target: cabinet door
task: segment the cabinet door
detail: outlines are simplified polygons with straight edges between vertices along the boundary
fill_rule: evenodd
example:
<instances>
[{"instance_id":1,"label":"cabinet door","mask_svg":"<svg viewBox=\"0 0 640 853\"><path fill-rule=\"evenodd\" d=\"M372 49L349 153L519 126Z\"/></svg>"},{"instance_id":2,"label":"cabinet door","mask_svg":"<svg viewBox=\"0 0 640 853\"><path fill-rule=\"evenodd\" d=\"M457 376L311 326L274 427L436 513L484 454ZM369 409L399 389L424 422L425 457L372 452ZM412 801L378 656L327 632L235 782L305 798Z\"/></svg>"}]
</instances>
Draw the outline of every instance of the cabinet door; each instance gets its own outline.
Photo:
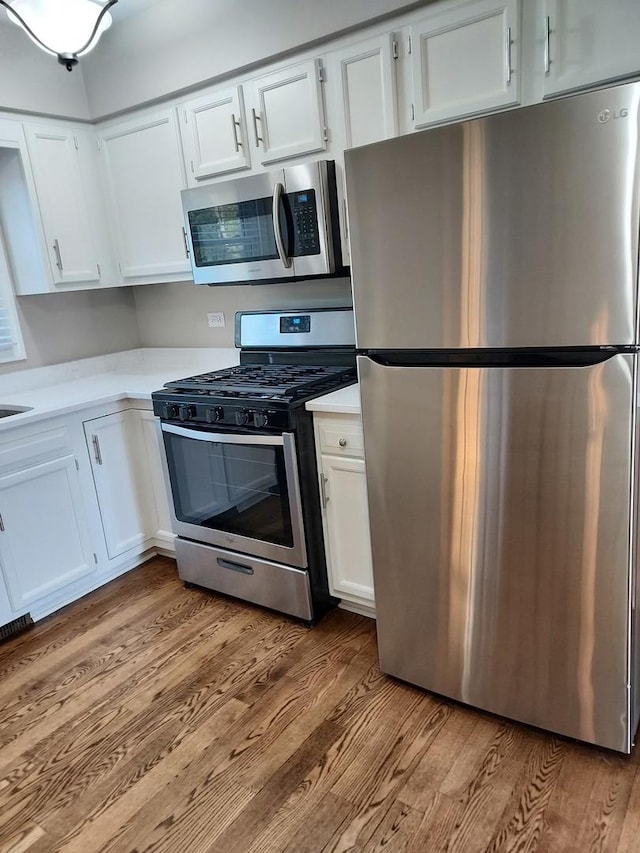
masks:
<instances>
[{"instance_id":1,"label":"cabinet door","mask_svg":"<svg viewBox=\"0 0 640 853\"><path fill-rule=\"evenodd\" d=\"M258 158L262 164L325 150L327 132L325 127L321 85L321 65L316 59L246 82L243 87L253 142L258 151Z\"/></svg>"},{"instance_id":2,"label":"cabinet door","mask_svg":"<svg viewBox=\"0 0 640 853\"><path fill-rule=\"evenodd\" d=\"M637 75L640 70L640 52L638 48L638 38L640 34L640 3L635 0L567 0L544 0L544 54L539 58L545 69L544 96L603 82L630 75Z\"/></svg>"},{"instance_id":3,"label":"cabinet door","mask_svg":"<svg viewBox=\"0 0 640 853\"><path fill-rule=\"evenodd\" d=\"M343 147L348 148L359 146L396 136L398 132L396 74L394 55L394 40L390 33L372 38L331 54L327 59L327 69L334 109L339 110Z\"/></svg>"},{"instance_id":4,"label":"cabinet door","mask_svg":"<svg viewBox=\"0 0 640 853\"><path fill-rule=\"evenodd\" d=\"M113 227L118 249L118 258L122 277L135 283L135 279L186 273L190 278L190 267L187 257L180 192L186 185L181 148L175 110L169 109L106 128L99 137L103 154Z\"/></svg>"},{"instance_id":5,"label":"cabinet door","mask_svg":"<svg viewBox=\"0 0 640 853\"><path fill-rule=\"evenodd\" d=\"M477 0L460 7L435 14L411 26L411 63L414 93L414 123L418 127L460 116L483 112L519 103L519 0Z\"/></svg>"},{"instance_id":6,"label":"cabinet door","mask_svg":"<svg viewBox=\"0 0 640 853\"><path fill-rule=\"evenodd\" d=\"M356 602L370 605L374 600L373 579L366 486L365 465L363 459L341 458L323 455L321 459L322 493L325 539L330 590L335 596Z\"/></svg>"},{"instance_id":7,"label":"cabinet door","mask_svg":"<svg viewBox=\"0 0 640 853\"><path fill-rule=\"evenodd\" d=\"M52 127L29 127L27 133L28 143L52 281L58 285L79 282L99 282L100 276L90 213L82 177L78 151L81 144L88 144L87 137L66 128Z\"/></svg>"},{"instance_id":8,"label":"cabinet door","mask_svg":"<svg viewBox=\"0 0 640 853\"><path fill-rule=\"evenodd\" d=\"M155 524L156 531L154 535L163 540L169 545L173 542L173 538L167 488L163 472L161 440L158 429L158 421L150 410L140 410L139 414L146 453L145 460L147 467L147 479L149 484L154 505L156 523Z\"/></svg>"},{"instance_id":9,"label":"cabinet door","mask_svg":"<svg viewBox=\"0 0 640 853\"><path fill-rule=\"evenodd\" d=\"M0 564L13 609L17 610L96 570L90 545L75 457L67 455L0 477Z\"/></svg>"},{"instance_id":10,"label":"cabinet door","mask_svg":"<svg viewBox=\"0 0 640 853\"><path fill-rule=\"evenodd\" d=\"M216 92L190 100L180 107L182 121L180 125L189 185L197 187L199 180L251 167L242 93L240 86L228 90Z\"/></svg>"},{"instance_id":11,"label":"cabinet door","mask_svg":"<svg viewBox=\"0 0 640 853\"><path fill-rule=\"evenodd\" d=\"M145 462L146 456L139 413L133 409L84 422L84 427L103 526L108 556L112 559L135 547L140 546L155 534L157 525Z\"/></svg>"}]
</instances>

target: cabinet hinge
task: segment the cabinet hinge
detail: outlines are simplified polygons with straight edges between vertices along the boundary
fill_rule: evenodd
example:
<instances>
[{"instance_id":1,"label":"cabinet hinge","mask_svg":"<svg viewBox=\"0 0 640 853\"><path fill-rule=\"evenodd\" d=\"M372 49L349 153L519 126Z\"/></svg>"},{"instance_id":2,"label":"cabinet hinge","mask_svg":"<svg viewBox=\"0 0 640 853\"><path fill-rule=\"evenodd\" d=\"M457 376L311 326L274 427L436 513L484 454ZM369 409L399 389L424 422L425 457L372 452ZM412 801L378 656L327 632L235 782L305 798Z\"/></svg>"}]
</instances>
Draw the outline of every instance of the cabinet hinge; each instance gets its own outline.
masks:
<instances>
[{"instance_id":1,"label":"cabinet hinge","mask_svg":"<svg viewBox=\"0 0 640 853\"><path fill-rule=\"evenodd\" d=\"M96 264L97 272L99 278L101 278L101 269L99 264Z\"/></svg>"},{"instance_id":2,"label":"cabinet hinge","mask_svg":"<svg viewBox=\"0 0 640 853\"><path fill-rule=\"evenodd\" d=\"M325 76L324 69L322 65L323 64L318 64L318 79L320 83L325 82Z\"/></svg>"},{"instance_id":3,"label":"cabinet hinge","mask_svg":"<svg viewBox=\"0 0 640 853\"><path fill-rule=\"evenodd\" d=\"M79 471L79 463L77 458L74 458L75 466L77 471Z\"/></svg>"},{"instance_id":4,"label":"cabinet hinge","mask_svg":"<svg viewBox=\"0 0 640 853\"><path fill-rule=\"evenodd\" d=\"M324 125L323 130L323 141L328 142L329 140L329 134L328 127Z\"/></svg>"},{"instance_id":5,"label":"cabinet hinge","mask_svg":"<svg viewBox=\"0 0 640 853\"><path fill-rule=\"evenodd\" d=\"M73 137L75 149L78 150L79 148L77 137L74 135Z\"/></svg>"},{"instance_id":6,"label":"cabinet hinge","mask_svg":"<svg viewBox=\"0 0 640 853\"><path fill-rule=\"evenodd\" d=\"M98 151L100 152L102 149L101 150L100 140L98 139L96 139L96 146Z\"/></svg>"},{"instance_id":7,"label":"cabinet hinge","mask_svg":"<svg viewBox=\"0 0 640 853\"><path fill-rule=\"evenodd\" d=\"M398 48L398 44L397 40L394 39L392 42L392 56L395 61L399 58Z\"/></svg>"},{"instance_id":8,"label":"cabinet hinge","mask_svg":"<svg viewBox=\"0 0 640 853\"><path fill-rule=\"evenodd\" d=\"M184 123L187 124L188 124L188 113L186 109L183 112Z\"/></svg>"},{"instance_id":9,"label":"cabinet hinge","mask_svg":"<svg viewBox=\"0 0 640 853\"><path fill-rule=\"evenodd\" d=\"M412 40L410 35L408 38L408 47L407 51L408 55L411 55L412 53Z\"/></svg>"},{"instance_id":10,"label":"cabinet hinge","mask_svg":"<svg viewBox=\"0 0 640 853\"><path fill-rule=\"evenodd\" d=\"M122 267L120 262L118 262L118 268L121 276L123 275L122 271Z\"/></svg>"},{"instance_id":11,"label":"cabinet hinge","mask_svg":"<svg viewBox=\"0 0 640 853\"><path fill-rule=\"evenodd\" d=\"M5 532L5 527L3 519L1 513L0 515L0 532Z\"/></svg>"},{"instance_id":12,"label":"cabinet hinge","mask_svg":"<svg viewBox=\"0 0 640 853\"><path fill-rule=\"evenodd\" d=\"M97 566L98 562L98 559L96 553L93 553L94 562Z\"/></svg>"},{"instance_id":13,"label":"cabinet hinge","mask_svg":"<svg viewBox=\"0 0 640 853\"><path fill-rule=\"evenodd\" d=\"M415 119L415 110L414 105L412 102L410 111L411 115L411 120L414 121Z\"/></svg>"},{"instance_id":14,"label":"cabinet hinge","mask_svg":"<svg viewBox=\"0 0 640 853\"><path fill-rule=\"evenodd\" d=\"M190 160L190 164L191 172L194 173L195 173L194 164L193 160Z\"/></svg>"}]
</instances>

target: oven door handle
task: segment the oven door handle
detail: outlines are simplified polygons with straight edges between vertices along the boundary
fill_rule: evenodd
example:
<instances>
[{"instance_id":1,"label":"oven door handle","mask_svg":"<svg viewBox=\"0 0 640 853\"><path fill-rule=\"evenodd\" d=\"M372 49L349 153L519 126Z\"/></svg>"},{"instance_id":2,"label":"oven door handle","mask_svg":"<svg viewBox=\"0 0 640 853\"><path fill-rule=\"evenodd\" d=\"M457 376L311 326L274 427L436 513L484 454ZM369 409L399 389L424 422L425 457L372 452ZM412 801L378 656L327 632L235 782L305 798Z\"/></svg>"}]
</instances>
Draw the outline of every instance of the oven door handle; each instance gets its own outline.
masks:
<instances>
[{"instance_id":1,"label":"oven door handle","mask_svg":"<svg viewBox=\"0 0 640 853\"><path fill-rule=\"evenodd\" d=\"M273 436L257 435L249 432L241 434L227 434L216 432L195 430L177 426L171 424L161 423L161 431L182 437L212 443L245 444L275 446L284 446L284 439L283 435Z\"/></svg>"},{"instance_id":2,"label":"oven door handle","mask_svg":"<svg viewBox=\"0 0 640 853\"><path fill-rule=\"evenodd\" d=\"M282 263L285 268L290 268L292 264L292 259L287 255L280 225L280 219L279 215L282 196L285 188L281 182L276 182L273 193L273 200L272 213L274 233L278 254Z\"/></svg>"}]
</instances>

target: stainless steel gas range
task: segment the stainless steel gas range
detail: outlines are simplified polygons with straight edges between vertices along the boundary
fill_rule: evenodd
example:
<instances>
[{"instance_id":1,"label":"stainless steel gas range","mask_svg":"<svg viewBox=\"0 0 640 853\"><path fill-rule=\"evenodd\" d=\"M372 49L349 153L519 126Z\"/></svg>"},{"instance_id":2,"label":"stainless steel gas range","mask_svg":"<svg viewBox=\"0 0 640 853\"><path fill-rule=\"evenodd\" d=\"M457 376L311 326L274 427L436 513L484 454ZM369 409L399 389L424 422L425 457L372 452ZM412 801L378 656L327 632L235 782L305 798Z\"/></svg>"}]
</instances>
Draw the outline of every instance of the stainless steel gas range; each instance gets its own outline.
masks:
<instances>
[{"instance_id":1,"label":"stainless steel gas range","mask_svg":"<svg viewBox=\"0 0 640 853\"><path fill-rule=\"evenodd\" d=\"M163 389L152 394L154 412L160 419L176 544L179 577L188 582L250 601L313 622L337 602L328 593L311 414L304 409L306 401L356 381L353 316L350 308L278 312L239 312L236 316L236 346L241 346L240 366L167 383Z\"/></svg>"}]
</instances>

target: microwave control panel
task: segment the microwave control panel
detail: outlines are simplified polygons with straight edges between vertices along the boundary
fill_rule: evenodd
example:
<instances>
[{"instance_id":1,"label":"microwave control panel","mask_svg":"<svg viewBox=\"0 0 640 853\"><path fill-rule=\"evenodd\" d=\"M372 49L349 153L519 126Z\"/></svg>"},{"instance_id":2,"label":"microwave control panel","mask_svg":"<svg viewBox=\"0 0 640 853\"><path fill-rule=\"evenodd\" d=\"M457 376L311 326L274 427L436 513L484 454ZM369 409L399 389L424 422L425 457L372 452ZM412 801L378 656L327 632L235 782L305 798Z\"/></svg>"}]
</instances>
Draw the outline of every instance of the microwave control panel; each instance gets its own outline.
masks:
<instances>
[{"instance_id":1,"label":"microwave control panel","mask_svg":"<svg viewBox=\"0 0 640 853\"><path fill-rule=\"evenodd\" d=\"M296 257L319 254L321 249L318 225L318 215L316 201L316 193L314 189L304 190L287 194L293 222L293 250L292 255Z\"/></svg>"}]
</instances>

